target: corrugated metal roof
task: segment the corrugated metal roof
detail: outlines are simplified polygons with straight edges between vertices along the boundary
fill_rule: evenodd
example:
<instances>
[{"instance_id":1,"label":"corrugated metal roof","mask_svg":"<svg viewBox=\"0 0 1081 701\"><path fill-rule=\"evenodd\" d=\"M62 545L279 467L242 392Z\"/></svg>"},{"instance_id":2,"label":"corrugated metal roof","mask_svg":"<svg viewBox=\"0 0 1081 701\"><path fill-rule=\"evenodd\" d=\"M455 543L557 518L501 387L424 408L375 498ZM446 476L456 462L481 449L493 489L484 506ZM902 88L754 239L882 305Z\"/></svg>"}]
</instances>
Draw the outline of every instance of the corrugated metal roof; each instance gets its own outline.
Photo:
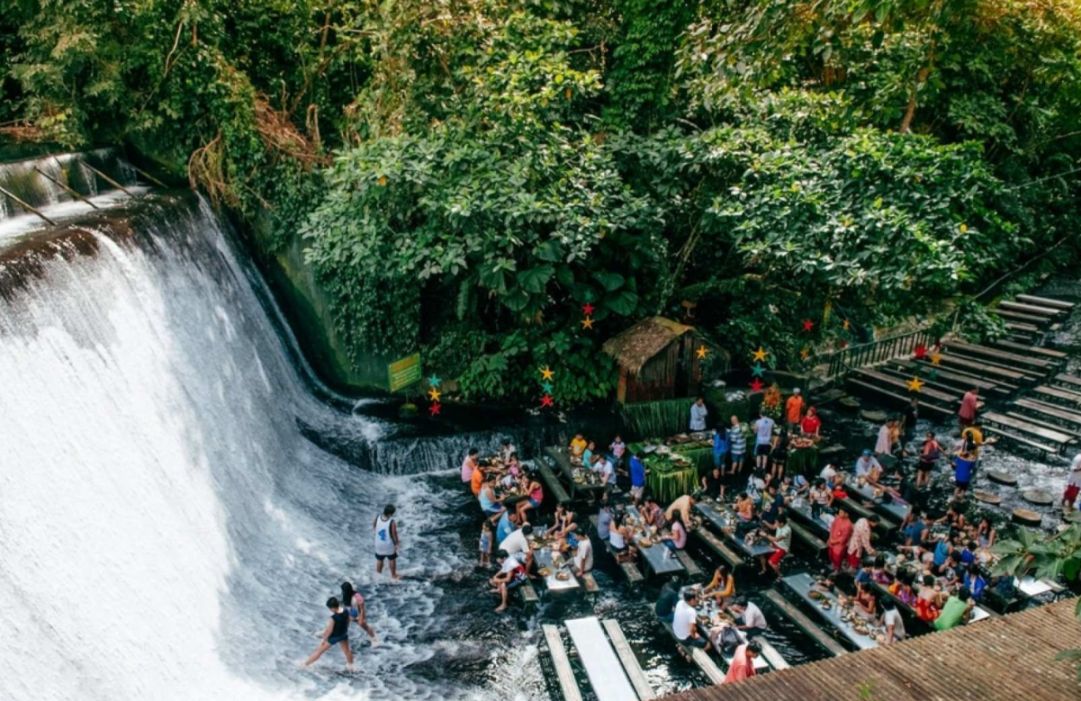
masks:
<instances>
[{"instance_id":1,"label":"corrugated metal roof","mask_svg":"<svg viewBox=\"0 0 1081 701\"><path fill-rule=\"evenodd\" d=\"M1071 663L1054 660L1057 653L1066 648L1081 648L1081 623L1074 616L1075 601L1067 600L939 633L931 633L889 646L836 657L753 678L738 683L701 688L665 697L664 701L1062 701L1081 699L1081 688Z\"/></svg>"}]
</instances>

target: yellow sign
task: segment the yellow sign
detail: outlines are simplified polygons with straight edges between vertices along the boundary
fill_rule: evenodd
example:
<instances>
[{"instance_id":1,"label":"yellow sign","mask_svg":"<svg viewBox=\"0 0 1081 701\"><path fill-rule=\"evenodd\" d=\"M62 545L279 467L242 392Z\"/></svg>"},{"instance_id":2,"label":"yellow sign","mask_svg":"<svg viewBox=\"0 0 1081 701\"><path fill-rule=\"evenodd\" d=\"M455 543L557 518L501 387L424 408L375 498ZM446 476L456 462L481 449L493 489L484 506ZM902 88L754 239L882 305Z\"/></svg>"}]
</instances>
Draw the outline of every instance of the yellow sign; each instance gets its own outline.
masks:
<instances>
[{"instance_id":1,"label":"yellow sign","mask_svg":"<svg viewBox=\"0 0 1081 701\"><path fill-rule=\"evenodd\" d=\"M388 364L388 390L394 392L407 387L418 382L422 379L422 372L420 354L416 353Z\"/></svg>"}]
</instances>

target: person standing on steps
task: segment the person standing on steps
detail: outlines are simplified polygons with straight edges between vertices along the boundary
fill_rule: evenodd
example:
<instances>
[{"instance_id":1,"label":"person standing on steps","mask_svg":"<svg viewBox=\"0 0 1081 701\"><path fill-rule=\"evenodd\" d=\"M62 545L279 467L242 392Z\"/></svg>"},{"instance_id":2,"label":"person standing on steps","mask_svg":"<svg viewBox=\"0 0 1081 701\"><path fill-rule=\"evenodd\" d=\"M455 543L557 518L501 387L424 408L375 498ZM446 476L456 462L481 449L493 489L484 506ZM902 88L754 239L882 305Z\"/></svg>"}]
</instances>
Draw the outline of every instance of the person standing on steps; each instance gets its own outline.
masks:
<instances>
[{"instance_id":1,"label":"person standing on steps","mask_svg":"<svg viewBox=\"0 0 1081 701\"><path fill-rule=\"evenodd\" d=\"M353 655L349 643L348 632L350 617L348 610L343 608L337 597L332 597L327 600L326 605L331 612L331 616L322 634L322 639L317 649L307 659L303 664L304 668L312 665L328 650L335 645L340 645L346 658L346 667L347 671L353 671Z\"/></svg>"},{"instance_id":2,"label":"person standing on steps","mask_svg":"<svg viewBox=\"0 0 1081 701\"><path fill-rule=\"evenodd\" d=\"M370 639L373 647L378 646L378 639L375 632L367 621L365 599L359 592L355 590L351 582L346 581L341 584L342 599L340 603L347 611L354 622L366 632Z\"/></svg>"},{"instance_id":3,"label":"person standing on steps","mask_svg":"<svg viewBox=\"0 0 1081 701\"><path fill-rule=\"evenodd\" d=\"M960 427L962 431L969 426L975 423L977 416L979 399L978 395L979 389L974 387L964 394L958 412Z\"/></svg>"},{"instance_id":4,"label":"person standing on steps","mask_svg":"<svg viewBox=\"0 0 1081 701\"><path fill-rule=\"evenodd\" d=\"M396 508L393 504L388 504L380 515L373 521L375 555L377 560L376 567L376 573L381 574L383 570L384 560L389 560L390 573L393 580L401 579L397 572L396 562L400 545L396 520L394 516Z\"/></svg>"}]
</instances>

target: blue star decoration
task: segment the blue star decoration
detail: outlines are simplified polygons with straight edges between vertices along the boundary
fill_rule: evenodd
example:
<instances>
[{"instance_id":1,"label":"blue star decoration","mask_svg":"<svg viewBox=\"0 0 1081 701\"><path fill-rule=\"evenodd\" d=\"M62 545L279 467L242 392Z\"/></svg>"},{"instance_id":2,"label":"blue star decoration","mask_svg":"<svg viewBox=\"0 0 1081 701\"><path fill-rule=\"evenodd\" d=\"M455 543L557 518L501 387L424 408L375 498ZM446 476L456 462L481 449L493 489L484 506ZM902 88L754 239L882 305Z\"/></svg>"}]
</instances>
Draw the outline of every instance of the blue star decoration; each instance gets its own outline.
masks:
<instances>
[{"instance_id":1,"label":"blue star decoration","mask_svg":"<svg viewBox=\"0 0 1081 701\"><path fill-rule=\"evenodd\" d=\"M751 368L752 376L762 378L766 369L766 368L759 363L755 362L757 363Z\"/></svg>"},{"instance_id":2,"label":"blue star decoration","mask_svg":"<svg viewBox=\"0 0 1081 701\"><path fill-rule=\"evenodd\" d=\"M549 382L543 382L541 385L544 394L552 394L553 390L553 385Z\"/></svg>"},{"instance_id":3,"label":"blue star decoration","mask_svg":"<svg viewBox=\"0 0 1081 701\"><path fill-rule=\"evenodd\" d=\"M432 376L427 379L429 385L438 388L441 384L441 380L438 376L433 374Z\"/></svg>"}]
</instances>

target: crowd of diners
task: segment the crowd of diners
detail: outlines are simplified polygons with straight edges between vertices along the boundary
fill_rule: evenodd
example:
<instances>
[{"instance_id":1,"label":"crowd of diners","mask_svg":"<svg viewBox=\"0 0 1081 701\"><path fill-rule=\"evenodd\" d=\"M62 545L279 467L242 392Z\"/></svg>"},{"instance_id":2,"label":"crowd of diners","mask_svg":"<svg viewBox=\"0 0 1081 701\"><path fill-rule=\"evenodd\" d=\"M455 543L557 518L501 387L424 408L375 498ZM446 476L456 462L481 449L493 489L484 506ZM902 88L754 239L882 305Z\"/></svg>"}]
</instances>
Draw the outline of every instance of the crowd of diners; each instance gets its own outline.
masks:
<instances>
[{"instance_id":1,"label":"crowd of diners","mask_svg":"<svg viewBox=\"0 0 1081 701\"><path fill-rule=\"evenodd\" d=\"M828 583L839 588L856 610L886 629L885 644L907 636L899 607L937 629L947 629L968 621L974 608L1000 582L987 574L996 533L988 518L968 519L966 498L985 440L968 393L962 401L961 435L949 449L931 432L916 436L919 405L915 398L902 414L888 417L878 430L874 446L861 451L849 470L833 464L797 471L787 466L790 451L816 446L824 436L822 419L797 388L782 403L778 419L764 411L751 423L732 415L724 425L711 425L705 401L698 397L690 407L688 431L712 445L712 465L694 491L660 504L647 489L649 455L632 452L618 434L604 443L577 432L565 447L573 463L593 472L596 482L606 486L593 503L578 508L597 514L596 537L623 563L638 559L634 528L649 527L668 548L682 551L698 522L693 513L698 500L707 499L721 504L734 515L735 538L754 537L772 547L757 563L760 578L780 578L793 543L789 511L798 503L828 529ZM541 507L546 506L546 535L554 536L579 577L592 569L594 548L580 515L562 505L545 505L545 488L522 464L509 440L497 454L481 458L478 450L470 450L462 463L461 479L469 485L485 517L479 540L479 564L499 568L489 581L491 592L499 597L498 611L506 610L508 591L537 574L529 540ZM707 581L685 586L670 579L656 603L656 612L681 644L723 650L728 656L733 680L753 674L758 645L733 631L756 633L768 626L760 609L737 591L735 575L722 563ZM877 533L878 517L851 513L845 506L854 481L913 506L899 529L887 534ZM946 512L929 515L931 477L945 465L954 470L953 493ZM702 631L699 619L702 608L713 614L710 625ZM638 510L633 524L628 517L628 503ZM1081 457L1075 463L1081 487ZM906 475L905 459L916 468Z\"/></svg>"}]
</instances>

